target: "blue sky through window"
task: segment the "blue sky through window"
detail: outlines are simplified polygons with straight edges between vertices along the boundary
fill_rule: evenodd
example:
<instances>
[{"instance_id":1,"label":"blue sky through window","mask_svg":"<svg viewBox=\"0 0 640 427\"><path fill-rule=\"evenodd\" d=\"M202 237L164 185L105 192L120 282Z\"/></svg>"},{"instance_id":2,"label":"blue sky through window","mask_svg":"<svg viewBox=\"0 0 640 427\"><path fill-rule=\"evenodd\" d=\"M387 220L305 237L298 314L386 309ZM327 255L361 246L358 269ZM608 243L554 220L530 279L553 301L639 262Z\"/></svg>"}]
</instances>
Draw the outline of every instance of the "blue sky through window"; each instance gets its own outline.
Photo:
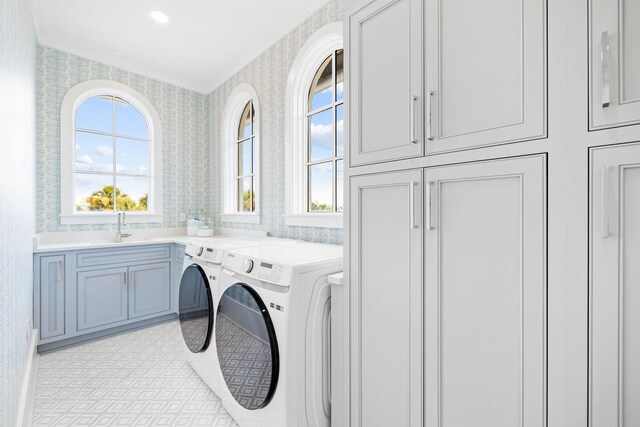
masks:
<instances>
[{"instance_id":1,"label":"blue sky through window","mask_svg":"<svg viewBox=\"0 0 640 427\"><path fill-rule=\"evenodd\" d=\"M80 211L87 210L87 197L108 185L115 185L122 192L136 202L149 193L149 183L150 148L148 139L149 133L148 125L142 114L137 108L121 98L107 95L93 97L84 101L76 110L75 181L75 208Z\"/></svg>"}]
</instances>

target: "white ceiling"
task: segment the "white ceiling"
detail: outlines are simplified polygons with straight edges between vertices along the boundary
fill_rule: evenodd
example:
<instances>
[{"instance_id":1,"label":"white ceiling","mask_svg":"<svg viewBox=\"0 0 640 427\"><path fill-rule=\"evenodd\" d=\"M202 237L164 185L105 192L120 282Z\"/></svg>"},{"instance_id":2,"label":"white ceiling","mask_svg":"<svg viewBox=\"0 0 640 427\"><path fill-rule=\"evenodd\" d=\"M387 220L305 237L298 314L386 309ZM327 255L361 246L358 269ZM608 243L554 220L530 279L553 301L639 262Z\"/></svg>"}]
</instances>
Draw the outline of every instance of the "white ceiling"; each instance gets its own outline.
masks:
<instances>
[{"instance_id":1,"label":"white ceiling","mask_svg":"<svg viewBox=\"0 0 640 427\"><path fill-rule=\"evenodd\" d=\"M83 0L34 0L33 4L36 29L40 43L55 48L204 93L210 92L289 32L329 0L84 0ZM162 25L152 20L149 13L153 10L164 11L170 18L170 23Z\"/></svg>"}]
</instances>

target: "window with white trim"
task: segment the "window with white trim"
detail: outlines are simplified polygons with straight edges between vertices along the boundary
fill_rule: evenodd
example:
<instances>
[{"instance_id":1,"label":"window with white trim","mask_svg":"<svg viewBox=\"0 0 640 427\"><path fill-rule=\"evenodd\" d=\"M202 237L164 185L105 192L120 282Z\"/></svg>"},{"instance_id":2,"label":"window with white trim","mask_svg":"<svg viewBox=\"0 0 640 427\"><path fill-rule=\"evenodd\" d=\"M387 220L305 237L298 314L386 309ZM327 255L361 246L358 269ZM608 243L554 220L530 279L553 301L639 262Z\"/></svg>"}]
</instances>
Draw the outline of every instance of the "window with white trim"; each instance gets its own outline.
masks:
<instances>
[{"instance_id":1,"label":"window with white trim","mask_svg":"<svg viewBox=\"0 0 640 427\"><path fill-rule=\"evenodd\" d=\"M256 194L254 186L255 173L256 167L254 166L255 158L254 152L255 142L254 126L255 114L253 106L253 101L249 100L246 104L241 115L238 126L238 135L236 151L237 161L237 188L238 212L255 212Z\"/></svg>"},{"instance_id":2,"label":"window with white trim","mask_svg":"<svg viewBox=\"0 0 640 427\"><path fill-rule=\"evenodd\" d=\"M344 119L343 90L344 84L342 23L333 23L325 26L312 35L300 50L294 61L288 80L286 104L285 165L286 204L285 225L342 228L343 221Z\"/></svg>"},{"instance_id":3,"label":"window with white trim","mask_svg":"<svg viewBox=\"0 0 640 427\"><path fill-rule=\"evenodd\" d=\"M129 212L131 222L161 222L161 178L155 179L159 175L161 142L157 113L143 96L125 85L109 81L88 81L74 87L63 100L61 115L61 168L62 224L105 223L113 222L118 211Z\"/></svg>"},{"instance_id":4,"label":"window with white trim","mask_svg":"<svg viewBox=\"0 0 640 427\"><path fill-rule=\"evenodd\" d=\"M308 213L343 212L343 188L344 124L343 88L344 84L343 59L343 49L338 49L328 56L318 69L313 79L309 92L307 108L307 156L306 173L308 182L306 198Z\"/></svg>"},{"instance_id":5,"label":"window with white trim","mask_svg":"<svg viewBox=\"0 0 640 427\"><path fill-rule=\"evenodd\" d=\"M258 98L254 88L248 84L244 83L237 86L230 95L224 110L222 122L222 176L223 210L221 217L222 222L260 223L260 212L259 171L260 166L259 147L259 113Z\"/></svg>"}]
</instances>

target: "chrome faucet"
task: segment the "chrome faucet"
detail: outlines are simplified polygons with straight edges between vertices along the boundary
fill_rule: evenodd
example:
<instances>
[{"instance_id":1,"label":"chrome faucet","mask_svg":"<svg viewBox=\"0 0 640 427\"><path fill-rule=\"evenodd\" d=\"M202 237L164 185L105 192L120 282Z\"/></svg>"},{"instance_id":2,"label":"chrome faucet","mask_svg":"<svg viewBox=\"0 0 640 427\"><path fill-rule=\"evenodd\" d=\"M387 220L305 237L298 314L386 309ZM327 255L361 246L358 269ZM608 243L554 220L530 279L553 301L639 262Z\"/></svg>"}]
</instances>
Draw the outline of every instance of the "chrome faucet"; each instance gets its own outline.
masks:
<instances>
[{"instance_id":1,"label":"chrome faucet","mask_svg":"<svg viewBox=\"0 0 640 427\"><path fill-rule=\"evenodd\" d=\"M121 231L121 227L127 225L126 222L126 213L124 212L118 212L118 221L116 239L116 243L120 243L122 240L122 238L130 237L132 233L122 233Z\"/></svg>"}]
</instances>

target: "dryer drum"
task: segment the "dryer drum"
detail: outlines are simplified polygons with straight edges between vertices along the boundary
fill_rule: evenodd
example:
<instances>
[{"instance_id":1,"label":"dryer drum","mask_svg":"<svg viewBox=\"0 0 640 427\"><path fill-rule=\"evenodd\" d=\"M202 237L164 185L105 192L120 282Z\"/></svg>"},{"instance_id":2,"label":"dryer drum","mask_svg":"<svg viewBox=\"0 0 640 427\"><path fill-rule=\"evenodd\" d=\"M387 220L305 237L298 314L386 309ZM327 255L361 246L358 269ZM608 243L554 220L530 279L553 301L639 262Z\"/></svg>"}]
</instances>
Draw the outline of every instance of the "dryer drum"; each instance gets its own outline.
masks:
<instances>
[{"instance_id":1,"label":"dryer drum","mask_svg":"<svg viewBox=\"0 0 640 427\"><path fill-rule=\"evenodd\" d=\"M244 284L235 284L227 289L221 297L216 317L216 346L222 375L231 394L242 407L252 410L267 406L275 393L279 374L279 354L276 336L272 321L266 306L260 296L250 287Z\"/></svg>"},{"instance_id":2,"label":"dryer drum","mask_svg":"<svg viewBox=\"0 0 640 427\"><path fill-rule=\"evenodd\" d=\"M205 273L201 267L196 264L192 264L191 266L187 267L183 273L180 284L179 301L179 312L180 324L184 341L191 352L196 353L203 352L208 348L211 338L214 317L213 312L213 306L210 286Z\"/></svg>"}]
</instances>

